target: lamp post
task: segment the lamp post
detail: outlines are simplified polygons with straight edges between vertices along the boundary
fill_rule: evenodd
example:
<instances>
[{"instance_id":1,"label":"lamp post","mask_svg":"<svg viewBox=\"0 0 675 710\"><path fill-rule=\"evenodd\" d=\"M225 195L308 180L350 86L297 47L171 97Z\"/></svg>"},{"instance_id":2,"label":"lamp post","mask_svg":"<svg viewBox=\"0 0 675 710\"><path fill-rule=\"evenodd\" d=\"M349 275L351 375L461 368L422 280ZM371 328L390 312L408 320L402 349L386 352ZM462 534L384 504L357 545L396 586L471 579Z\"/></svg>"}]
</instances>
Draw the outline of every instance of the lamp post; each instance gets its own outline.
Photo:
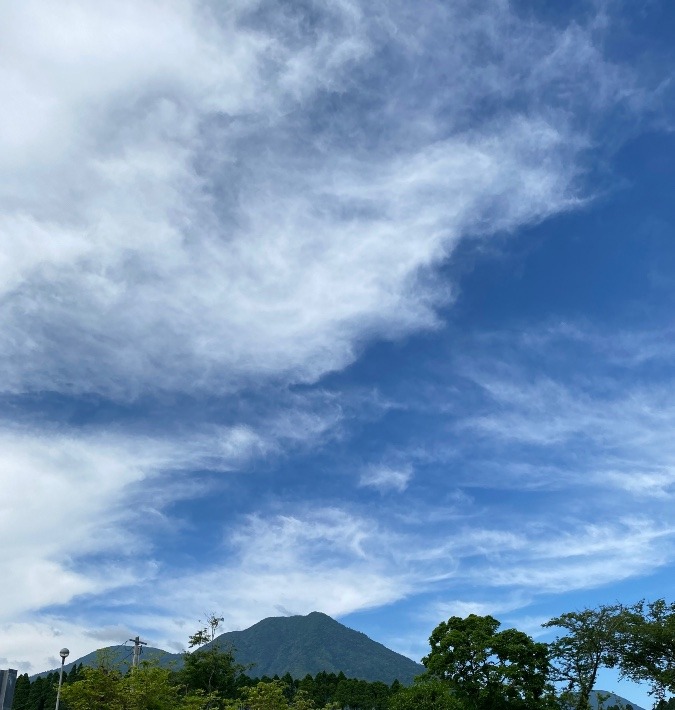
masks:
<instances>
[{"instance_id":1,"label":"lamp post","mask_svg":"<svg viewBox=\"0 0 675 710\"><path fill-rule=\"evenodd\" d=\"M61 665L57 695L56 701L55 710L59 710L60 694L62 684L64 665L66 657L69 655L69 648L62 648L59 653L62 661Z\"/></svg>"}]
</instances>

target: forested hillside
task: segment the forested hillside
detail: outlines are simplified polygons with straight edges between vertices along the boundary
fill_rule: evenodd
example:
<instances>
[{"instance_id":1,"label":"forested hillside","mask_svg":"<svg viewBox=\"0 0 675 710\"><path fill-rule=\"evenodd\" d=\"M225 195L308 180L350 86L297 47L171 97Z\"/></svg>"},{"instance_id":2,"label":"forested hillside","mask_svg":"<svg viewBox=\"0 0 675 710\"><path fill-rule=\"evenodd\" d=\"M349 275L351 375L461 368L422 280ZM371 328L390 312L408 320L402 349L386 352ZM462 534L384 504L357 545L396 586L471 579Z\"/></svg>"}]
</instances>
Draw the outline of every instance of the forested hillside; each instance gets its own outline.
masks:
<instances>
[{"instance_id":1,"label":"forested hillside","mask_svg":"<svg viewBox=\"0 0 675 710\"><path fill-rule=\"evenodd\" d=\"M536 642L525 633L513 628L502 629L500 622L490 616L451 617L431 631L429 653L423 659L424 671L410 686L348 677L348 673L320 672L297 679L288 669L283 676L254 676L254 669L237 661L234 650L224 644L229 635L217 635L221 619L211 614L205 627L189 637L192 651L183 654L182 667L170 669L148 661L130 670L121 669L102 654L95 667L73 666L66 675L61 692L62 710L353 710L596 710L642 710L620 697L594 690L599 671L603 668L616 668L624 678L650 684L656 710L675 710L675 605L662 599L649 603L644 601L628 606L616 604L562 614L543 625L559 632L551 643ZM17 710L46 710L56 703L57 672L31 681L25 674L18 679L13 708ZM310 614L300 622L306 629L305 637L325 640L326 628L339 640L364 636L344 634L341 625L322 614ZM263 647L268 636L284 626L266 619L253 628ZM302 654L292 646L286 646L289 664ZM333 638L328 647L340 648Z\"/></svg>"},{"instance_id":2,"label":"forested hillside","mask_svg":"<svg viewBox=\"0 0 675 710\"><path fill-rule=\"evenodd\" d=\"M374 641L364 634L348 628L325 614L313 612L306 616L274 617L265 619L246 630L225 633L214 639L213 644L223 648L234 648L236 660L245 665L252 664L252 674L272 676L288 673L294 678L301 678L321 672L336 673L342 672L348 677L391 684L395 680L407 685L424 670L422 666Z\"/></svg>"}]
</instances>

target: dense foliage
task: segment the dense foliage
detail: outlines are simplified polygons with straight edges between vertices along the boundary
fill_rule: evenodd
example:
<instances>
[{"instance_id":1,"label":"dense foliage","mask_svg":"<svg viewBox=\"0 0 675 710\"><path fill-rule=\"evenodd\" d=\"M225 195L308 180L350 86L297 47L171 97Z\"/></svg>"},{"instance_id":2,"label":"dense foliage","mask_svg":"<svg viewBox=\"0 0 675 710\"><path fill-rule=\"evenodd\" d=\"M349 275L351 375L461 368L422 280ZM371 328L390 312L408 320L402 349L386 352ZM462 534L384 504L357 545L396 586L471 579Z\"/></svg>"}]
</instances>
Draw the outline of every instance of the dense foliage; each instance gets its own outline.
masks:
<instances>
[{"instance_id":1,"label":"dense foliage","mask_svg":"<svg viewBox=\"0 0 675 710\"><path fill-rule=\"evenodd\" d=\"M430 635L430 653L422 660L426 669L410 686L349 678L345 673L321 672L298 679L291 675L251 678L244 672L251 669L235 662L234 651L213 643L220 619L213 614L205 628L190 637L191 644L203 647L184 656L182 669L175 671L149 663L125 672L103 660L94 668L75 666L64 676L61 710L520 710L589 710L597 674L601 667L618 668L623 677L651 684L656 710L675 710L675 699L666 696L675 693L675 605L659 600L626 606L614 605L566 613L543 624L563 632L550 644L538 643L517 629L500 629L500 623L491 616L452 617L438 625ZM58 672L30 681L26 674L18 678L12 710L49 710L55 706ZM609 699L605 699L604 710L615 710Z\"/></svg>"},{"instance_id":2,"label":"dense foliage","mask_svg":"<svg viewBox=\"0 0 675 710\"><path fill-rule=\"evenodd\" d=\"M55 707L57 689L59 677L59 672L52 672L45 676L36 678L31 683L28 674L19 675L17 679L12 708L16 710L50 710ZM73 665L68 673L64 674L63 683L67 684L80 680L83 676L83 669L81 665ZM69 710L62 702L60 707L64 710Z\"/></svg>"},{"instance_id":3,"label":"dense foliage","mask_svg":"<svg viewBox=\"0 0 675 710\"><path fill-rule=\"evenodd\" d=\"M566 613L547 622L544 626L564 629L567 633L557 638L549 647L549 653L553 661L551 676L556 681L563 683L562 696L569 706L578 710L586 710L590 707L589 698L596 682L598 672L602 667L611 668L616 666L618 659L617 639L622 626L623 608L619 605L614 605Z\"/></svg>"},{"instance_id":4,"label":"dense foliage","mask_svg":"<svg viewBox=\"0 0 675 710\"><path fill-rule=\"evenodd\" d=\"M649 603L642 601L622 611L622 621L618 641L619 647L617 651L618 664L624 676L636 681L646 681L652 685L652 692L659 701L666 702L666 693L675 694L675 603L667 603L662 599Z\"/></svg>"},{"instance_id":5,"label":"dense foliage","mask_svg":"<svg viewBox=\"0 0 675 710\"><path fill-rule=\"evenodd\" d=\"M498 631L500 623L491 616L479 616L472 614L465 618L453 617L437 626L430 638L431 652L422 660L430 675L444 682L465 707L478 710L495 710L506 708L527 710L547 707L549 662L547 645L536 643L525 633L512 629Z\"/></svg>"}]
</instances>

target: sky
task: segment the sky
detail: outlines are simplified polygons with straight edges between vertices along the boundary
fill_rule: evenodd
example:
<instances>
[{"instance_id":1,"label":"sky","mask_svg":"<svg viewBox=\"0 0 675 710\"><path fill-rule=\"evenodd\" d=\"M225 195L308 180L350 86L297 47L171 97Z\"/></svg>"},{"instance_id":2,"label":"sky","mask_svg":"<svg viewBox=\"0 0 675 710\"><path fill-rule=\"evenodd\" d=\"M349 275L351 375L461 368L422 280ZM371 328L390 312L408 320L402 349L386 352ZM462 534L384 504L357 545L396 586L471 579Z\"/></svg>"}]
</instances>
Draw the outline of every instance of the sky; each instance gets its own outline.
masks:
<instances>
[{"instance_id":1,"label":"sky","mask_svg":"<svg viewBox=\"0 0 675 710\"><path fill-rule=\"evenodd\" d=\"M59 648L69 646L72 659L139 634L152 645L177 652L209 611L224 617L224 630L243 629L265 617L322 611L417 661L426 653L431 629L451 615L489 614L544 641L553 637L539 625L564 611L672 596L675 577L675 403L675 260L674 5L663 1L381 0L99 0L25 0L0 7L0 538L0 665L31 673L57 666ZM606 685L647 705L645 692L605 676Z\"/></svg>"}]
</instances>

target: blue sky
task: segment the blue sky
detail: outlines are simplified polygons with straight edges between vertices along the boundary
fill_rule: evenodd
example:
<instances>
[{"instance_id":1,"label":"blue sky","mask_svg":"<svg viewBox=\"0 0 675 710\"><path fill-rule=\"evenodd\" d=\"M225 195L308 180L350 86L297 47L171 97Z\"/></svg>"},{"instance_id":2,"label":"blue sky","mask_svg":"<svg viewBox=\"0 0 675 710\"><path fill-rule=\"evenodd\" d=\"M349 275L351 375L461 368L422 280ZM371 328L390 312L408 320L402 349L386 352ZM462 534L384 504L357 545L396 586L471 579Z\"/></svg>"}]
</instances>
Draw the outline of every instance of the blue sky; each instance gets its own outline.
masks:
<instances>
[{"instance_id":1,"label":"blue sky","mask_svg":"<svg viewBox=\"0 0 675 710\"><path fill-rule=\"evenodd\" d=\"M244 628L266 616L320 610L419 660L432 627L452 614L487 613L542 638L540 623L566 610L642 598L672 597L675 552L674 362L675 249L672 6L665 2L378 2L140 0L56 5L31 0L0 9L0 155L0 396L2 580L0 664L36 672L54 664L64 643L76 655L141 634L154 645L180 650L206 611L218 611L229 629Z\"/></svg>"}]
</instances>

